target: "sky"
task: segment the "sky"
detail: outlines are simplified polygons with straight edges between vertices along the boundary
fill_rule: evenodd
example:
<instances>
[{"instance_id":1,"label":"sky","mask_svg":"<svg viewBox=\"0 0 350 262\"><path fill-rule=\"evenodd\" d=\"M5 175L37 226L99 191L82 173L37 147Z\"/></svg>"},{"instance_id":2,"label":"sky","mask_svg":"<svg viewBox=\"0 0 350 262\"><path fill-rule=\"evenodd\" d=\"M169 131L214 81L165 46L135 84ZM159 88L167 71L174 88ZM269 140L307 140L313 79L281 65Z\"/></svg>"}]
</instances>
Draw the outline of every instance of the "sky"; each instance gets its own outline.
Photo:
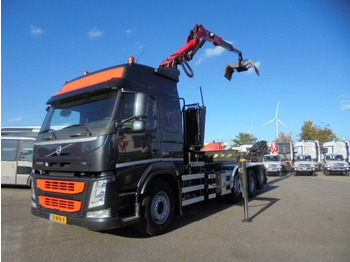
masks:
<instances>
[{"instance_id":1,"label":"sky","mask_svg":"<svg viewBox=\"0 0 350 262\"><path fill-rule=\"evenodd\" d=\"M1 126L40 126L45 116L46 101L54 94L59 91L64 83L82 75L84 71L95 71L112 66L126 63L129 56L134 55L139 63L155 67L184 45L188 34L195 24L201 24L208 30L222 37L243 53L243 58L254 60L260 71L260 77L251 71L234 74L230 82L223 76L226 64L236 64L237 54L207 42L189 63L195 75L189 79L180 66L179 95L184 98L187 104L201 102L200 87L203 91L204 101L207 111L205 141L229 142L241 132L248 132L260 140L273 141L276 137L275 122L263 124L276 117L276 107L279 102L278 116L287 127L279 124L279 131L292 135L293 141L298 141L304 121L310 120L319 127L332 129L339 139L350 139L350 2L346 0L294 0L287 1L257 0L243 1L229 0L175 1L61 0L44 1L34 0L1 0Z\"/></svg>"}]
</instances>

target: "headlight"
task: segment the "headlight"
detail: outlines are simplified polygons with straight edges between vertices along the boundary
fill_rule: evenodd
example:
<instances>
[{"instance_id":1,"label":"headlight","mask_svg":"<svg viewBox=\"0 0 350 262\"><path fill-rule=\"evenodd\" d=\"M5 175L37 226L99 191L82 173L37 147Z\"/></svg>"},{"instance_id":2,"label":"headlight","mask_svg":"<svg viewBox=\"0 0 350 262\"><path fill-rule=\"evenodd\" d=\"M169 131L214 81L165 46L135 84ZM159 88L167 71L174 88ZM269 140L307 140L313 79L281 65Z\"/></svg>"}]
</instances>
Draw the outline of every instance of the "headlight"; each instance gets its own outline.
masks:
<instances>
[{"instance_id":1,"label":"headlight","mask_svg":"<svg viewBox=\"0 0 350 262\"><path fill-rule=\"evenodd\" d=\"M89 204L89 208L91 208L99 206L104 205L105 201L105 197L106 191L107 180L100 180L94 182L93 187L91 193Z\"/></svg>"},{"instance_id":2,"label":"headlight","mask_svg":"<svg viewBox=\"0 0 350 262\"><path fill-rule=\"evenodd\" d=\"M32 179L31 184L31 192L32 200L35 200L36 199L35 196L34 184L34 180L31 178Z\"/></svg>"},{"instance_id":3,"label":"headlight","mask_svg":"<svg viewBox=\"0 0 350 262\"><path fill-rule=\"evenodd\" d=\"M264 164L264 165L267 169L269 166L268 164Z\"/></svg>"},{"instance_id":4,"label":"headlight","mask_svg":"<svg viewBox=\"0 0 350 262\"><path fill-rule=\"evenodd\" d=\"M88 211L86 217L89 218L109 218L111 213L111 209L103 209L105 210L101 210L89 212Z\"/></svg>"}]
</instances>

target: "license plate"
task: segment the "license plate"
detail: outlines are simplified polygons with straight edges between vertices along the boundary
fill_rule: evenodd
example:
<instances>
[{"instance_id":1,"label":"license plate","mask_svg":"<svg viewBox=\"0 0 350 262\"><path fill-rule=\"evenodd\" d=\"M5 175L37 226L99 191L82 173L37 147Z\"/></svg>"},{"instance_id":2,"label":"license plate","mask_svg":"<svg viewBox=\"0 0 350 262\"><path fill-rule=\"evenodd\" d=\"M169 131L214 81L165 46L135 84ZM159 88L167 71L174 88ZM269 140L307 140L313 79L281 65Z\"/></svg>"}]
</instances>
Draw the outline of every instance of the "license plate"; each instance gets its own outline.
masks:
<instances>
[{"instance_id":1,"label":"license plate","mask_svg":"<svg viewBox=\"0 0 350 262\"><path fill-rule=\"evenodd\" d=\"M57 223L67 224L67 218L66 216L62 216L54 214L50 214L50 218L48 218L52 221L59 222Z\"/></svg>"}]
</instances>

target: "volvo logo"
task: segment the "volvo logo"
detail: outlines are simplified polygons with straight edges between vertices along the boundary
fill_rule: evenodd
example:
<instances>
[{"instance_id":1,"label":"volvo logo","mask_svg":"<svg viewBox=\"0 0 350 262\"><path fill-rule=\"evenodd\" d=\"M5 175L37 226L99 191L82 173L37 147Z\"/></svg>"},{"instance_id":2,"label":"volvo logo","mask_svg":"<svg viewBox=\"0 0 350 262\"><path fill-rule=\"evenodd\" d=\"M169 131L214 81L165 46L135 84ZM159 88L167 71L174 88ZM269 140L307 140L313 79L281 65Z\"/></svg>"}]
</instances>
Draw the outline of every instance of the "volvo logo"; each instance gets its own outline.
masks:
<instances>
[{"instance_id":1,"label":"volvo logo","mask_svg":"<svg viewBox=\"0 0 350 262\"><path fill-rule=\"evenodd\" d=\"M59 155L60 155L62 151L62 147L60 146L59 145L56 149L56 154Z\"/></svg>"}]
</instances>

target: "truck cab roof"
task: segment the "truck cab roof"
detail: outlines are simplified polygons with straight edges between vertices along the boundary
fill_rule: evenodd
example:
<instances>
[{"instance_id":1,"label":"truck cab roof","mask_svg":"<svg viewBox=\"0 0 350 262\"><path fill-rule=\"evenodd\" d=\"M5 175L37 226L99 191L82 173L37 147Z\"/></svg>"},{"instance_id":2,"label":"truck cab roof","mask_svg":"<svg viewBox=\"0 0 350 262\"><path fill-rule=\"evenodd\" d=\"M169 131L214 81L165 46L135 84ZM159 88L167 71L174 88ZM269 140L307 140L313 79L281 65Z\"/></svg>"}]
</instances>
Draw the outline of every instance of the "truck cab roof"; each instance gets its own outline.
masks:
<instances>
[{"instance_id":1,"label":"truck cab roof","mask_svg":"<svg viewBox=\"0 0 350 262\"><path fill-rule=\"evenodd\" d=\"M176 69L164 67L160 68L153 68L145 65L133 63L129 63L107 68L91 73L85 72L83 76L77 78L65 83L59 92L58 92L47 101L47 104L51 104L56 101L82 94L110 88L115 86L120 87L131 87L136 90L147 92L147 90L159 93L164 93L171 94L176 88L176 95L177 93L177 83L179 80L179 71Z\"/></svg>"}]
</instances>

